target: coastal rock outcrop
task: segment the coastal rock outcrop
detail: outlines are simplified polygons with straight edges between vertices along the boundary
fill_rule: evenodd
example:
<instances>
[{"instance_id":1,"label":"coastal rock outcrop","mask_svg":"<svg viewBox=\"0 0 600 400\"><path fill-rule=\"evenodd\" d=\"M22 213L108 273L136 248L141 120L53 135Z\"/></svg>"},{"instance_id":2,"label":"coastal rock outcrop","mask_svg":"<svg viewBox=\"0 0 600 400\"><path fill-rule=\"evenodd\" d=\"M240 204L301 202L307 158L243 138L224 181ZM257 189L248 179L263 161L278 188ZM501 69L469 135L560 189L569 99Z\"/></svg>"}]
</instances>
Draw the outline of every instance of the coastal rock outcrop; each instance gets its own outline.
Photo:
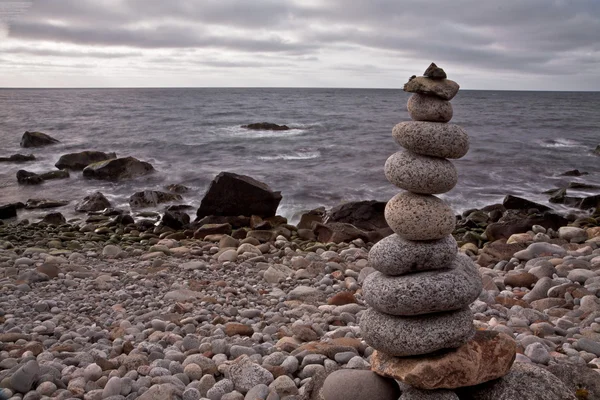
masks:
<instances>
[{"instance_id":1,"label":"coastal rock outcrop","mask_svg":"<svg viewBox=\"0 0 600 400\"><path fill-rule=\"evenodd\" d=\"M44 133L40 132L32 132L26 131L23 135L20 144L21 147L25 148L36 147L40 147L55 144L60 142L58 140Z\"/></svg>"},{"instance_id":2,"label":"coastal rock outcrop","mask_svg":"<svg viewBox=\"0 0 600 400\"><path fill-rule=\"evenodd\" d=\"M15 162L19 163L24 162L33 161L37 158L32 154L25 155L21 154L14 154L7 157L0 157L0 162Z\"/></svg>"},{"instance_id":3,"label":"coastal rock outcrop","mask_svg":"<svg viewBox=\"0 0 600 400\"><path fill-rule=\"evenodd\" d=\"M97 162L86 166L83 170L83 176L87 178L114 181L133 178L146 175L155 171L150 163L141 161L133 157L125 157L123 158L118 158Z\"/></svg>"},{"instance_id":4,"label":"coastal rock outcrop","mask_svg":"<svg viewBox=\"0 0 600 400\"><path fill-rule=\"evenodd\" d=\"M150 190L146 190L141 192L137 192L130 196L129 201L129 205L134 208L154 207L161 203L163 203L182 200L182 196L178 194Z\"/></svg>"},{"instance_id":5,"label":"coastal rock outcrop","mask_svg":"<svg viewBox=\"0 0 600 400\"><path fill-rule=\"evenodd\" d=\"M111 207L110 201L100 192L96 192L85 197L76 205L75 210L79 212L83 212L100 211Z\"/></svg>"},{"instance_id":6,"label":"coastal rock outcrop","mask_svg":"<svg viewBox=\"0 0 600 400\"><path fill-rule=\"evenodd\" d=\"M288 130L292 129L285 125L279 125L274 123L266 122L263 122L259 123L253 123L245 125L243 125L240 127L252 130L267 130L280 131Z\"/></svg>"},{"instance_id":7,"label":"coastal rock outcrop","mask_svg":"<svg viewBox=\"0 0 600 400\"><path fill-rule=\"evenodd\" d=\"M98 151L84 151L82 152L63 154L55 165L58 169L83 170L87 166L94 163L107 160L113 159L117 158L115 153L106 153Z\"/></svg>"},{"instance_id":8,"label":"coastal rock outcrop","mask_svg":"<svg viewBox=\"0 0 600 400\"><path fill-rule=\"evenodd\" d=\"M199 208L196 214L198 219L208 216L245 216L249 217L255 215L265 218L275 216L277 209L282 198L281 193L273 190L266 184L248 176L227 172L222 172L214 178L202 200Z\"/></svg>"},{"instance_id":9,"label":"coastal rock outcrop","mask_svg":"<svg viewBox=\"0 0 600 400\"><path fill-rule=\"evenodd\" d=\"M63 170L51 171L45 173L39 174L32 172L24 170L18 170L16 176L19 184L40 184L47 180L62 179L69 178L70 174L67 170Z\"/></svg>"}]
</instances>

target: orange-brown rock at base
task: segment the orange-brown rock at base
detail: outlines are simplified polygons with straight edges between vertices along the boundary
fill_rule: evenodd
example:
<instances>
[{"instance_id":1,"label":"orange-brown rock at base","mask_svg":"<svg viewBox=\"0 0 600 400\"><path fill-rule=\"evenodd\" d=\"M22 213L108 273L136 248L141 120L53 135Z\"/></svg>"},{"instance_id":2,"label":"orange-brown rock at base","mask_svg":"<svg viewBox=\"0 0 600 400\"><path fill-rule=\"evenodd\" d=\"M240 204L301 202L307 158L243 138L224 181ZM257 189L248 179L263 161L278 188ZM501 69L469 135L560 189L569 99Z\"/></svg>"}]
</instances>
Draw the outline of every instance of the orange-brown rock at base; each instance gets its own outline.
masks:
<instances>
[{"instance_id":1,"label":"orange-brown rock at base","mask_svg":"<svg viewBox=\"0 0 600 400\"><path fill-rule=\"evenodd\" d=\"M447 351L411 357L392 357L378 351L374 351L371 362L372 370L380 375L396 379L416 388L428 390L439 389L453 389L466 386L471 386L504 376L508 373L516 357L516 342L506 334L493 331L477 331L474 339L459 348Z\"/></svg>"}]
</instances>

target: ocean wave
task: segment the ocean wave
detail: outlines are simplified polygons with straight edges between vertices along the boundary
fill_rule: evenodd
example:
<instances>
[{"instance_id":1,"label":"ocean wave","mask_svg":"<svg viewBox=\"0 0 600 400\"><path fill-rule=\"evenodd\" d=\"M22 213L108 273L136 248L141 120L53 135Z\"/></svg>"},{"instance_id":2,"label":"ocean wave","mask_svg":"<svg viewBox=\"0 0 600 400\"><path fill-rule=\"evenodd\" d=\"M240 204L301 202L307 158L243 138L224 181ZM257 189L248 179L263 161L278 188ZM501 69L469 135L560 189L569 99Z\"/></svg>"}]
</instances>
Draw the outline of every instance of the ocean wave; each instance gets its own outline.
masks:
<instances>
[{"instance_id":1,"label":"ocean wave","mask_svg":"<svg viewBox=\"0 0 600 400\"><path fill-rule=\"evenodd\" d=\"M559 138L557 139L552 139L545 141L543 141L539 143L542 147L549 148L568 148L583 147L582 145L577 142L576 141L564 138Z\"/></svg>"},{"instance_id":2,"label":"ocean wave","mask_svg":"<svg viewBox=\"0 0 600 400\"><path fill-rule=\"evenodd\" d=\"M296 152L289 154L282 154L270 156L259 156L258 159L262 161L288 160L303 160L314 159L320 157L321 153L317 151L310 152Z\"/></svg>"},{"instance_id":3,"label":"ocean wave","mask_svg":"<svg viewBox=\"0 0 600 400\"><path fill-rule=\"evenodd\" d=\"M247 129L240 126L228 126L217 130L217 134L221 132L226 136L231 137L252 139L273 138L278 138L293 137L301 135L307 131L305 129L290 127L293 129L280 131L254 130Z\"/></svg>"}]
</instances>

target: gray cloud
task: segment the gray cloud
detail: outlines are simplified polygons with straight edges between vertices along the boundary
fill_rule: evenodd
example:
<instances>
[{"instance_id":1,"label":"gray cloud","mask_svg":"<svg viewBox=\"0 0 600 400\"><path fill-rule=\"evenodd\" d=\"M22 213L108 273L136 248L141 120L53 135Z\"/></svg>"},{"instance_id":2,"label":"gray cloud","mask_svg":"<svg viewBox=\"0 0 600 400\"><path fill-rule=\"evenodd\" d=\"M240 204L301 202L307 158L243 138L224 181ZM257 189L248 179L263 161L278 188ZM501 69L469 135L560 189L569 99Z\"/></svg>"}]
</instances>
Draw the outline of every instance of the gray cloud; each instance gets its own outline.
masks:
<instances>
[{"instance_id":1,"label":"gray cloud","mask_svg":"<svg viewBox=\"0 0 600 400\"><path fill-rule=\"evenodd\" d=\"M597 67L600 57L600 0L504 0L500 2L473 0L355 0L253 0L114 0L107 2L88 0L36 0L28 13L11 23L9 37L13 44L5 54L44 57L94 57L100 59L142 57L148 62L157 59L155 52L176 51L161 64L172 63L183 67L197 65L216 68L263 68L267 76L272 68L289 68L300 72L314 67L326 71L344 71L354 76L379 64L380 71L392 75L394 60L435 61L441 64L471 72L478 82L497 71L527 76L570 76L573 82L594 77L600 86L600 72ZM194 51L211 53L211 57L188 57ZM71 46L65 50L55 46ZM51 43L54 47L42 48Z\"/></svg>"}]
</instances>

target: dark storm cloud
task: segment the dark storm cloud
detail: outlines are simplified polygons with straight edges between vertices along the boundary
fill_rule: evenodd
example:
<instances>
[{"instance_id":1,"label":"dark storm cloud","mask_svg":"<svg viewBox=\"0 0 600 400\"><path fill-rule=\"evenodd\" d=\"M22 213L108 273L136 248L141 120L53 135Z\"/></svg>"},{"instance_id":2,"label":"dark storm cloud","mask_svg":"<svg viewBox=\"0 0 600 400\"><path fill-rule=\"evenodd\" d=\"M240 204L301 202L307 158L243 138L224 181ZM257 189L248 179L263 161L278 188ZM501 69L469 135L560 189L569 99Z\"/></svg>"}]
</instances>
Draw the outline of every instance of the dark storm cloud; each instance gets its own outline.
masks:
<instances>
[{"instance_id":1,"label":"dark storm cloud","mask_svg":"<svg viewBox=\"0 0 600 400\"><path fill-rule=\"evenodd\" d=\"M9 37L28 41L68 43L83 46L122 46L141 49L218 49L247 54L279 54L285 56L315 56L339 51L348 52L357 51L357 65L366 65L359 57L365 50L377 52L383 57L394 56L422 60L437 60L483 71L504 70L558 75L579 72L593 73L594 63L598 62L600 49L600 0L512 0L494 1L472 0L295 0L110 0L101 2L94 0L37 0L26 16L11 25ZM238 66L244 62L232 59L218 62Z\"/></svg>"}]
</instances>

